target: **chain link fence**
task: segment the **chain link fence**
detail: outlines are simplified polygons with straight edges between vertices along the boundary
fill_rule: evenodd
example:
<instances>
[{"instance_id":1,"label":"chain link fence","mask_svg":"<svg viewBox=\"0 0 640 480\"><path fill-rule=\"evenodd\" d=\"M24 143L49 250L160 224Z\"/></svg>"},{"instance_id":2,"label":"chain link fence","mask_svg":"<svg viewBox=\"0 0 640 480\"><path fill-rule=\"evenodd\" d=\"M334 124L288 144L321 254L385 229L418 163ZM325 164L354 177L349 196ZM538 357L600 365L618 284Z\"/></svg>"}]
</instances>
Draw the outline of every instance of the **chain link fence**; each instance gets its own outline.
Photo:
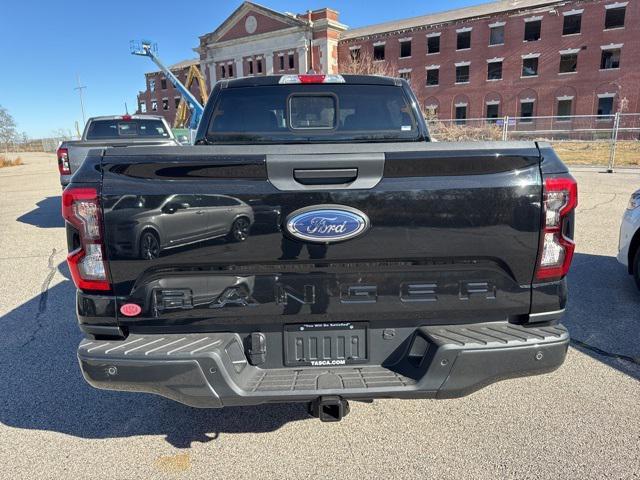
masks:
<instances>
[{"instance_id":1,"label":"chain link fence","mask_svg":"<svg viewBox=\"0 0 640 480\"><path fill-rule=\"evenodd\" d=\"M550 142L563 160L570 164L606 166L609 171L613 171L614 167L640 166L640 114L618 113L611 115L592 115L541 117L508 117L441 120L429 117L427 121L433 138L442 141L499 141L522 140Z\"/></svg>"},{"instance_id":2,"label":"chain link fence","mask_svg":"<svg viewBox=\"0 0 640 480\"><path fill-rule=\"evenodd\" d=\"M16 141L0 144L0 155L8 156L12 154L18 154L24 152L40 152L55 153L59 145L62 141L75 139L71 136L55 136L57 137L52 137L37 139L28 139L20 141Z\"/></svg>"},{"instance_id":3,"label":"chain link fence","mask_svg":"<svg viewBox=\"0 0 640 480\"><path fill-rule=\"evenodd\" d=\"M574 164L605 166L610 172L616 167L640 166L640 114L624 113L617 113L613 115L588 115L553 117L508 117L441 120L434 118L427 119L432 137L440 141L500 141L521 140L550 142L565 163ZM33 140L26 140L3 145L0 154L11 159L21 152L55 152L61 141L73 139L69 134Z\"/></svg>"}]
</instances>

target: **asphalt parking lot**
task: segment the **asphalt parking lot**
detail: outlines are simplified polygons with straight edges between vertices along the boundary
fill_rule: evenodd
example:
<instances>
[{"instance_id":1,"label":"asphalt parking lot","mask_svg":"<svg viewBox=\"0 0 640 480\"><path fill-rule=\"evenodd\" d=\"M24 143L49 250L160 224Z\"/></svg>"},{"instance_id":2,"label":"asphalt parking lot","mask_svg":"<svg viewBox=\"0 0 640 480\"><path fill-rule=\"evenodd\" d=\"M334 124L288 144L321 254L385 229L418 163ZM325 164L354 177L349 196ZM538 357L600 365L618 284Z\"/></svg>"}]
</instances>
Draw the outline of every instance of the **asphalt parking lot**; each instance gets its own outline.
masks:
<instances>
[{"instance_id":1,"label":"asphalt parking lot","mask_svg":"<svg viewBox=\"0 0 640 480\"><path fill-rule=\"evenodd\" d=\"M377 401L371 404L353 403L351 414L338 424L324 424L307 416L303 405L270 405L244 409L196 410L156 396L93 390L82 380L74 353L81 337L74 314L74 289L65 265L66 243L60 209L60 190L54 156L49 154L23 155L26 165L0 170L0 433L0 478L275 478L545 478L640 478L640 365L640 334L640 293L615 259L620 218L631 192L640 187L640 170L606 174L597 169L573 170L581 191L577 216L577 252L570 277L570 303L565 321L575 341L564 366L552 374L497 383L461 400Z\"/></svg>"}]
</instances>

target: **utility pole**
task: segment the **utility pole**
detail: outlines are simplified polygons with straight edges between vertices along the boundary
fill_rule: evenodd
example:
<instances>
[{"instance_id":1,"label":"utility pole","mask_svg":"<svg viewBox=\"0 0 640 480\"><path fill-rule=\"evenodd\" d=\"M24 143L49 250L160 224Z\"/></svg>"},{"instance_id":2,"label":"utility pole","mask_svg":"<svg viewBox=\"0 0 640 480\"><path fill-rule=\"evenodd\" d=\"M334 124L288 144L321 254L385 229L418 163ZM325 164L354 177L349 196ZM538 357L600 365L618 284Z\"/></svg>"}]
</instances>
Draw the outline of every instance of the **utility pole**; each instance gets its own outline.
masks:
<instances>
[{"instance_id":1,"label":"utility pole","mask_svg":"<svg viewBox=\"0 0 640 480\"><path fill-rule=\"evenodd\" d=\"M79 76L80 75L76 74L77 83L77 87L74 88L75 91L76 89L79 93L81 109L82 113L83 123L84 126L86 124L86 120L84 107L83 98L83 90L87 88L86 86L82 86L80 82Z\"/></svg>"}]
</instances>

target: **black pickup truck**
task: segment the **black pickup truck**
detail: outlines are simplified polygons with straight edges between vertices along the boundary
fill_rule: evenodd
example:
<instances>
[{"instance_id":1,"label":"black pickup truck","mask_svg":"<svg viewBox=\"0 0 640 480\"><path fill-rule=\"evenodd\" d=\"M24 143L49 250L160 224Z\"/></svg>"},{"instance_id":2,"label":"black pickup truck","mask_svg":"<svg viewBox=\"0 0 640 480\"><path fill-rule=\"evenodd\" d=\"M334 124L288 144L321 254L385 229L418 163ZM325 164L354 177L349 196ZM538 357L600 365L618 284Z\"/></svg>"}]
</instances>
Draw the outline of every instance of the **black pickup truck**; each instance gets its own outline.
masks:
<instances>
[{"instance_id":1,"label":"black pickup truck","mask_svg":"<svg viewBox=\"0 0 640 480\"><path fill-rule=\"evenodd\" d=\"M463 396L500 379L551 372L563 363L570 338L560 322L567 299L566 275L572 259L577 184L549 145L535 142L432 143L415 97L405 80L380 77L325 75L283 75L218 81L205 109L195 145L184 147L137 147L92 151L63 194L63 213L67 228L70 272L77 287L77 315L84 338L77 352L84 379L97 388L155 393L195 407L218 407L280 402L307 402L311 413L325 420L338 420L349 411L348 400L368 401L378 398L446 398Z\"/></svg>"}]
</instances>

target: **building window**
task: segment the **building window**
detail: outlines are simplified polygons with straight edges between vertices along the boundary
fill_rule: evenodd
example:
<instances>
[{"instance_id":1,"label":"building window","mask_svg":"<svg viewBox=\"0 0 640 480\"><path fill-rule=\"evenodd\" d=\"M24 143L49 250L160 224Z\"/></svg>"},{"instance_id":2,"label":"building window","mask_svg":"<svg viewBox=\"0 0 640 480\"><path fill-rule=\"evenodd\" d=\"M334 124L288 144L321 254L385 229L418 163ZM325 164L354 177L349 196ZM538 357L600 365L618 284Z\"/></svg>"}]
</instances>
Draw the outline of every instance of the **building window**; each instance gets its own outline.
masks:
<instances>
[{"instance_id":1,"label":"building window","mask_svg":"<svg viewBox=\"0 0 640 480\"><path fill-rule=\"evenodd\" d=\"M426 85L429 86L435 86L439 85L439 68L432 68L427 70Z\"/></svg>"},{"instance_id":2,"label":"building window","mask_svg":"<svg viewBox=\"0 0 640 480\"><path fill-rule=\"evenodd\" d=\"M431 36L427 38L427 54L432 54L439 53L440 51L440 35L435 35L437 36Z\"/></svg>"},{"instance_id":3,"label":"building window","mask_svg":"<svg viewBox=\"0 0 640 480\"><path fill-rule=\"evenodd\" d=\"M357 47L355 48L351 48L350 51L350 55L351 61L355 62L359 62L361 59L361 47Z\"/></svg>"},{"instance_id":4,"label":"building window","mask_svg":"<svg viewBox=\"0 0 640 480\"><path fill-rule=\"evenodd\" d=\"M167 98L163 98L162 101L162 109L164 110L168 110L169 108L169 99Z\"/></svg>"},{"instance_id":5,"label":"building window","mask_svg":"<svg viewBox=\"0 0 640 480\"><path fill-rule=\"evenodd\" d=\"M152 100L151 103L151 110L153 111L157 111L158 109L157 101L156 100Z\"/></svg>"},{"instance_id":6,"label":"building window","mask_svg":"<svg viewBox=\"0 0 640 480\"><path fill-rule=\"evenodd\" d=\"M456 124L461 125L467 124L466 123L467 115L467 104L458 104L456 105L455 106L455 114Z\"/></svg>"},{"instance_id":7,"label":"building window","mask_svg":"<svg viewBox=\"0 0 640 480\"><path fill-rule=\"evenodd\" d=\"M154 92L156 88L156 84L154 79L150 79L152 80L149 80L149 90L150 92Z\"/></svg>"},{"instance_id":8,"label":"building window","mask_svg":"<svg viewBox=\"0 0 640 480\"><path fill-rule=\"evenodd\" d=\"M538 41L541 37L541 20L531 20L531 21L525 21L524 41L528 42L533 41Z\"/></svg>"},{"instance_id":9,"label":"building window","mask_svg":"<svg viewBox=\"0 0 640 480\"><path fill-rule=\"evenodd\" d=\"M456 83L469 83L470 71L470 66L468 65L459 65L457 66L456 67Z\"/></svg>"},{"instance_id":10,"label":"building window","mask_svg":"<svg viewBox=\"0 0 640 480\"><path fill-rule=\"evenodd\" d=\"M229 77L233 77L233 64L229 64L227 65L228 69L228 75Z\"/></svg>"},{"instance_id":11,"label":"building window","mask_svg":"<svg viewBox=\"0 0 640 480\"><path fill-rule=\"evenodd\" d=\"M487 80L502 80L502 67L503 63L501 59L500 61L493 61L488 63L488 71Z\"/></svg>"},{"instance_id":12,"label":"building window","mask_svg":"<svg viewBox=\"0 0 640 480\"><path fill-rule=\"evenodd\" d=\"M405 80L409 83L411 82L411 70L402 70L398 72L400 77L401 78Z\"/></svg>"},{"instance_id":13,"label":"building window","mask_svg":"<svg viewBox=\"0 0 640 480\"><path fill-rule=\"evenodd\" d=\"M404 41L400 41L400 58L406 58L411 57L411 40L402 40Z\"/></svg>"},{"instance_id":14,"label":"building window","mask_svg":"<svg viewBox=\"0 0 640 480\"><path fill-rule=\"evenodd\" d=\"M380 44L378 45L374 45L373 52L374 61L378 61L386 59L385 58L385 46L384 44Z\"/></svg>"},{"instance_id":15,"label":"building window","mask_svg":"<svg viewBox=\"0 0 640 480\"><path fill-rule=\"evenodd\" d=\"M294 69L295 67L295 60L294 55L293 53L289 53L288 56L288 61L289 69Z\"/></svg>"},{"instance_id":16,"label":"building window","mask_svg":"<svg viewBox=\"0 0 640 480\"><path fill-rule=\"evenodd\" d=\"M581 25L582 13L574 13L570 14L565 14L564 17L563 30L562 35L570 35L579 34L581 31Z\"/></svg>"},{"instance_id":17,"label":"building window","mask_svg":"<svg viewBox=\"0 0 640 480\"><path fill-rule=\"evenodd\" d=\"M147 110L147 106L146 102L140 102L139 105L139 111L142 113L146 113Z\"/></svg>"},{"instance_id":18,"label":"building window","mask_svg":"<svg viewBox=\"0 0 640 480\"><path fill-rule=\"evenodd\" d=\"M262 73L263 69L262 68L262 59L257 59L256 62L257 73Z\"/></svg>"},{"instance_id":19,"label":"building window","mask_svg":"<svg viewBox=\"0 0 640 480\"><path fill-rule=\"evenodd\" d=\"M566 121L570 120L570 117L572 113L572 109L573 98L557 98L557 121Z\"/></svg>"},{"instance_id":20,"label":"building window","mask_svg":"<svg viewBox=\"0 0 640 480\"><path fill-rule=\"evenodd\" d=\"M522 77L530 77L538 75L538 56L533 58L524 58L522 68Z\"/></svg>"},{"instance_id":21,"label":"building window","mask_svg":"<svg viewBox=\"0 0 640 480\"><path fill-rule=\"evenodd\" d=\"M284 55L279 55L279 70L282 71L285 69Z\"/></svg>"},{"instance_id":22,"label":"building window","mask_svg":"<svg viewBox=\"0 0 640 480\"><path fill-rule=\"evenodd\" d=\"M466 31L461 31L457 32L457 50L471 49L471 30Z\"/></svg>"},{"instance_id":23,"label":"building window","mask_svg":"<svg viewBox=\"0 0 640 480\"><path fill-rule=\"evenodd\" d=\"M248 60L248 72L249 74L253 74L254 72L253 64L253 60Z\"/></svg>"},{"instance_id":24,"label":"building window","mask_svg":"<svg viewBox=\"0 0 640 480\"><path fill-rule=\"evenodd\" d=\"M494 45L500 45L504 44L505 34L504 25L499 25L490 27L490 34L489 45L493 46Z\"/></svg>"},{"instance_id":25,"label":"building window","mask_svg":"<svg viewBox=\"0 0 640 480\"><path fill-rule=\"evenodd\" d=\"M177 110L180 104L181 98L182 97L175 97L174 100L174 106L176 110Z\"/></svg>"},{"instance_id":26,"label":"building window","mask_svg":"<svg viewBox=\"0 0 640 480\"><path fill-rule=\"evenodd\" d=\"M529 99L521 101L520 106L520 111L521 123L530 123L534 114L534 101Z\"/></svg>"},{"instance_id":27,"label":"building window","mask_svg":"<svg viewBox=\"0 0 640 480\"><path fill-rule=\"evenodd\" d=\"M167 88L167 82L166 78L162 78L161 81L161 88L162 90L166 90Z\"/></svg>"},{"instance_id":28,"label":"building window","mask_svg":"<svg viewBox=\"0 0 640 480\"><path fill-rule=\"evenodd\" d=\"M600 116L609 116L613 114L614 96L612 95L605 96L599 96L598 101L598 107L597 114Z\"/></svg>"},{"instance_id":29,"label":"building window","mask_svg":"<svg viewBox=\"0 0 640 480\"><path fill-rule=\"evenodd\" d=\"M602 50L601 59L600 69L604 70L607 69L616 69L620 68L621 49L617 48L613 48L611 49L606 49Z\"/></svg>"},{"instance_id":30,"label":"building window","mask_svg":"<svg viewBox=\"0 0 640 480\"><path fill-rule=\"evenodd\" d=\"M226 76L226 69L224 65L222 65L221 68L221 78L225 78Z\"/></svg>"},{"instance_id":31,"label":"building window","mask_svg":"<svg viewBox=\"0 0 640 480\"><path fill-rule=\"evenodd\" d=\"M497 119L499 116L499 103L487 103L486 106L486 118L491 119Z\"/></svg>"},{"instance_id":32,"label":"building window","mask_svg":"<svg viewBox=\"0 0 640 480\"><path fill-rule=\"evenodd\" d=\"M566 54L561 54L560 59L559 73L573 73L577 71L578 53L568 53Z\"/></svg>"},{"instance_id":33,"label":"building window","mask_svg":"<svg viewBox=\"0 0 640 480\"><path fill-rule=\"evenodd\" d=\"M605 16L605 29L621 28L624 27L625 21L626 6L620 6L622 7L607 8Z\"/></svg>"}]
</instances>

